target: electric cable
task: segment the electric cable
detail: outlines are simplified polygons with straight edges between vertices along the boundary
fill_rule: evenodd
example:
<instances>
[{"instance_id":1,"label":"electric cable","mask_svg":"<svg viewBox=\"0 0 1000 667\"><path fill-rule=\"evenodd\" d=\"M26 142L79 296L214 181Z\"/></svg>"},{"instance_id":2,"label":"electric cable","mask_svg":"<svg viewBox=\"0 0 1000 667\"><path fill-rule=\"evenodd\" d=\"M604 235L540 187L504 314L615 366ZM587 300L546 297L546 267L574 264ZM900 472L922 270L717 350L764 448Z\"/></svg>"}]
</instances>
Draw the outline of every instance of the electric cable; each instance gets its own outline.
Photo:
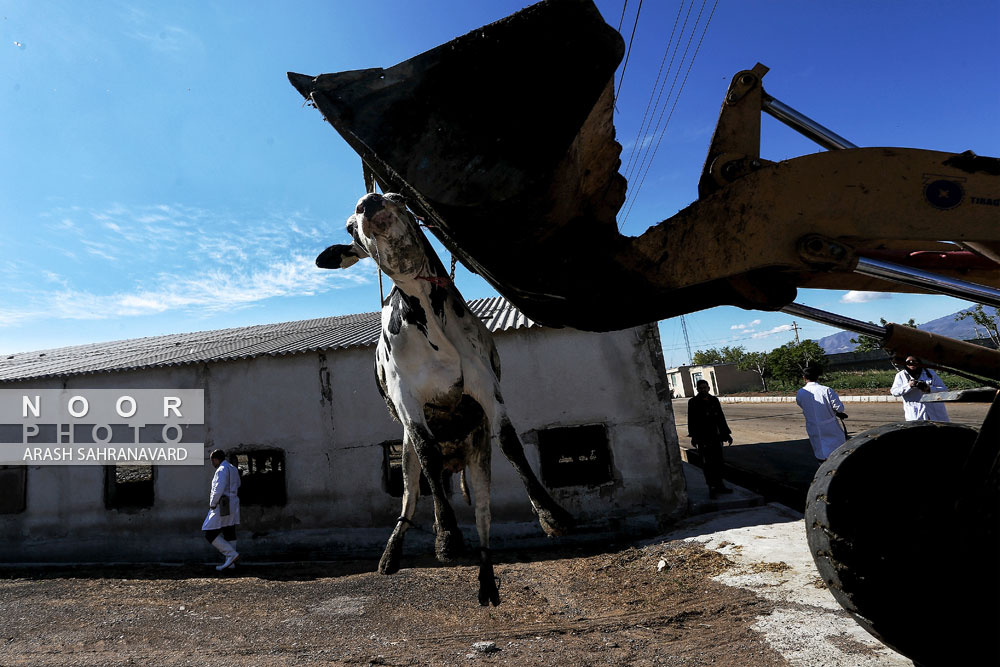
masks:
<instances>
[{"instance_id":1,"label":"electric cable","mask_svg":"<svg viewBox=\"0 0 1000 667\"><path fill-rule=\"evenodd\" d=\"M638 185L633 195L632 200L618 229L623 227L632 209L644 182L669 123L680 97L702 44L718 4L718 0L714 1L709 17L706 21L694 53L689 63L680 87L675 98L666 122L658 137L649 160ZM699 20L705 4L704 0L699 14ZM697 28L697 20L691 36ZM687 51L686 46L685 54L682 58L682 64Z\"/></svg>"},{"instance_id":2,"label":"electric cable","mask_svg":"<svg viewBox=\"0 0 1000 667\"><path fill-rule=\"evenodd\" d=\"M626 69L628 65L631 50L638 22L642 7L642 0L640 0L628 46L625 60L623 65L619 82L618 91L615 95L614 104L617 104L618 95L620 94Z\"/></svg>"}]
</instances>

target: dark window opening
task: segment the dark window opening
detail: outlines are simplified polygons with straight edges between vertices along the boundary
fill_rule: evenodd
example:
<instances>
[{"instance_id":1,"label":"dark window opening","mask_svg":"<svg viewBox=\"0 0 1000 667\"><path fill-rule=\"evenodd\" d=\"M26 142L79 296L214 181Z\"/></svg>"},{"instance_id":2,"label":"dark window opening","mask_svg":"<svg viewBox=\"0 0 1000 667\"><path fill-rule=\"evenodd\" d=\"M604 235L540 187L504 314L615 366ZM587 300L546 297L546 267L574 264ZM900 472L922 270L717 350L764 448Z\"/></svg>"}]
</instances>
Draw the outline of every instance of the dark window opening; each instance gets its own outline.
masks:
<instances>
[{"instance_id":1,"label":"dark window opening","mask_svg":"<svg viewBox=\"0 0 1000 667\"><path fill-rule=\"evenodd\" d=\"M382 442L383 454L383 488L391 497L403 497L402 449L403 445L402 439ZM442 480L445 494L452 495L452 474L445 472ZM430 495L431 491L425 475L421 471L420 480L420 495Z\"/></svg>"},{"instance_id":2,"label":"dark window opening","mask_svg":"<svg viewBox=\"0 0 1000 667\"><path fill-rule=\"evenodd\" d=\"M542 476L544 484L550 487L583 486L594 486L612 481L611 458L606 428L602 423L584 426L552 428L537 432Z\"/></svg>"},{"instance_id":3,"label":"dark window opening","mask_svg":"<svg viewBox=\"0 0 1000 667\"><path fill-rule=\"evenodd\" d=\"M153 465L119 465L105 466L105 508L123 510L148 508L153 506L154 500L154 492Z\"/></svg>"},{"instance_id":4,"label":"dark window opening","mask_svg":"<svg viewBox=\"0 0 1000 667\"><path fill-rule=\"evenodd\" d=\"M0 514L16 514L24 511L26 507L26 474L27 470L25 466L0 466Z\"/></svg>"},{"instance_id":5,"label":"dark window opening","mask_svg":"<svg viewBox=\"0 0 1000 667\"><path fill-rule=\"evenodd\" d=\"M230 453L227 460L237 468L240 474L240 488L238 493L241 505L279 506L287 503L285 464L285 453L280 450L252 450Z\"/></svg>"}]
</instances>

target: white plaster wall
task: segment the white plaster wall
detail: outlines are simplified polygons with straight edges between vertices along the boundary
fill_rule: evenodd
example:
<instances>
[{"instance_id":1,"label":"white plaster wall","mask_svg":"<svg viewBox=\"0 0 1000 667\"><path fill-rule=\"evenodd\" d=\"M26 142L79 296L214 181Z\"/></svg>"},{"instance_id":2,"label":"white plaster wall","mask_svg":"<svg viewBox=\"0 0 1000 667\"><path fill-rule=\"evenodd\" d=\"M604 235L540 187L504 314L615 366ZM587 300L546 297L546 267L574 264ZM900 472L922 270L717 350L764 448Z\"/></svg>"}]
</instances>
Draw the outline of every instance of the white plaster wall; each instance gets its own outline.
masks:
<instances>
[{"instance_id":1,"label":"white plaster wall","mask_svg":"<svg viewBox=\"0 0 1000 667\"><path fill-rule=\"evenodd\" d=\"M382 489L383 441L401 438L402 426L391 419L375 384L373 369L374 347L76 377L20 384L34 388L204 388L206 404L205 450L261 447L285 450L288 502L282 507L243 507L241 533L263 552L375 546L384 540L398 516L401 502ZM672 413L666 394L655 326L603 334L536 328L495 335L503 366L502 384L505 400L533 468L538 472L537 431L548 427L607 423L615 479L598 487L563 487L552 494L587 527L620 526L620 520L640 515L658 517L679 515L686 502ZM104 506L104 470L102 466L36 466L28 469L27 509L19 515L0 515L0 561L187 559L212 556L200 533L212 472L208 461L202 466L156 466L154 474L154 507L135 511L108 510ZM497 447L493 453L493 491L494 535L503 535L503 524L517 525L518 535L539 536L523 486ZM460 522L472 533L473 514L462 502L455 478L453 499ZM423 499L415 521L429 528L433 521L430 500Z\"/></svg>"},{"instance_id":2,"label":"white plaster wall","mask_svg":"<svg viewBox=\"0 0 1000 667\"><path fill-rule=\"evenodd\" d=\"M639 513L670 515L686 502L685 489L676 452L676 433L668 400L656 394L658 385L665 394L661 359L658 371L651 362L650 352L660 341L647 338L656 335L655 327L642 327L602 334L565 329L533 329L495 336L503 364L502 388L516 428L521 432L532 467L539 471L537 431L549 427L606 423L613 465L613 481L599 487L563 487L551 490L553 495L582 521L597 521ZM495 479L504 481L495 496L495 511L500 517L508 505L516 510L518 499L524 496L509 464L495 451L493 468Z\"/></svg>"}]
</instances>

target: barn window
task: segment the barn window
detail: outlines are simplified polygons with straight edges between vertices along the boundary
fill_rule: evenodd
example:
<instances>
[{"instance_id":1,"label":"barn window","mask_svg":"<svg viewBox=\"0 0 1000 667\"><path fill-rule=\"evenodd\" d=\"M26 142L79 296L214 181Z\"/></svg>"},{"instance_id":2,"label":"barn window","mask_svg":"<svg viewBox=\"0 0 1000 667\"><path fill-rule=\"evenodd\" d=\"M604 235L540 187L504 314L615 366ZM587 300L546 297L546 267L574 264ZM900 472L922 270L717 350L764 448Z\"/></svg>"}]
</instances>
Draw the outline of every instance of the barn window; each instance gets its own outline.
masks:
<instances>
[{"instance_id":1,"label":"barn window","mask_svg":"<svg viewBox=\"0 0 1000 667\"><path fill-rule=\"evenodd\" d=\"M402 452L403 444L402 440L390 440L382 443L383 455L383 489L390 495L394 497L403 497ZM425 495L430 495L431 491L425 475L421 471L420 480L420 494ZM445 473L443 477L444 492L450 496L452 492L451 474Z\"/></svg>"},{"instance_id":2,"label":"barn window","mask_svg":"<svg viewBox=\"0 0 1000 667\"><path fill-rule=\"evenodd\" d=\"M24 511L26 507L26 466L0 466L0 514L16 514Z\"/></svg>"},{"instance_id":3,"label":"barn window","mask_svg":"<svg viewBox=\"0 0 1000 667\"><path fill-rule=\"evenodd\" d=\"M543 482L550 487L585 486L594 486L612 481L611 459L606 427L602 423L582 426L550 428L538 432L538 444Z\"/></svg>"},{"instance_id":4,"label":"barn window","mask_svg":"<svg viewBox=\"0 0 1000 667\"><path fill-rule=\"evenodd\" d=\"M285 505L287 501L285 465L285 454L282 450L268 449L235 452L228 455L228 461L239 469L241 485L238 493L241 505L276 506Z\"/></svg>"},{"instance_id":5,"label":"barn window","mask_svg":"<svg viewBox=\"0 0 1000 667\"><path fill-rule=\"evenodd\" d=\"M106 508L121 510L140 509L152 507L154 502L154 490L153 465L119 465L105 466L105 488L104 499Z\"/></svg>"}]
</instances>

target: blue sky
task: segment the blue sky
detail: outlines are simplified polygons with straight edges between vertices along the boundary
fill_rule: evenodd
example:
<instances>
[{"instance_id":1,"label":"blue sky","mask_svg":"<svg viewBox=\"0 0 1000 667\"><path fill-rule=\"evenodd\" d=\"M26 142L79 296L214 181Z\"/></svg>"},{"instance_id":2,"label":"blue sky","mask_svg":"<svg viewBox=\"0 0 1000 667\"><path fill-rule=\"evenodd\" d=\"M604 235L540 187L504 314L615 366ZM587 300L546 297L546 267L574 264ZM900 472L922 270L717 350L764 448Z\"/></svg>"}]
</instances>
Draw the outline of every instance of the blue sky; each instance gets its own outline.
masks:
<instances>
[{"instance_id":1,"label":"blue sky","mask_svg":"<svg viewBox=\"0 0 1000 667\"><path fill-rule=\"evenodd\" d=\"M0 352L14 352L90 342L310 318L378 309L378 283L370 261L346 271L320 271L312 266L315 255L330 243L346 241L343 223L363 189L359 159L287 82L286 70L312 74L378 66L389 66L531 4L513 1L371 1L361 2L0 2ZM637 193L622 233L636 235L695 200L697 182L724 93L733 74L760 61L772 69L764 81L768 92L861 146L902 146L1000 156L1000 57L1000 2L831 2L719 0L642 187L632 178L629 194ZM680 4L645 0L619 98L616 122L625 164L632 149L653 141L639 126ZM792 339L790 316L724 307L687 316L692 349L728 344L768 350ZM967 303L939 296L849 295L843 291L800 291L799 301L863 320L926 321L959 310ZM769 118L762 118L762 156L775 161L817 151L818 147ZM660 323L668 366L686 361L679 319ZM483 281L459 268L458 285L468 299L495 294ZM698 23L699 1L690 13L691 56L714 4L709 0ZM621 20L623 1L596 2L613 27ZM820 338L833 329L801 321L800 337ZM639 2L628 2L623 33L628 38Z\"/></svg>"}]
</instances>

